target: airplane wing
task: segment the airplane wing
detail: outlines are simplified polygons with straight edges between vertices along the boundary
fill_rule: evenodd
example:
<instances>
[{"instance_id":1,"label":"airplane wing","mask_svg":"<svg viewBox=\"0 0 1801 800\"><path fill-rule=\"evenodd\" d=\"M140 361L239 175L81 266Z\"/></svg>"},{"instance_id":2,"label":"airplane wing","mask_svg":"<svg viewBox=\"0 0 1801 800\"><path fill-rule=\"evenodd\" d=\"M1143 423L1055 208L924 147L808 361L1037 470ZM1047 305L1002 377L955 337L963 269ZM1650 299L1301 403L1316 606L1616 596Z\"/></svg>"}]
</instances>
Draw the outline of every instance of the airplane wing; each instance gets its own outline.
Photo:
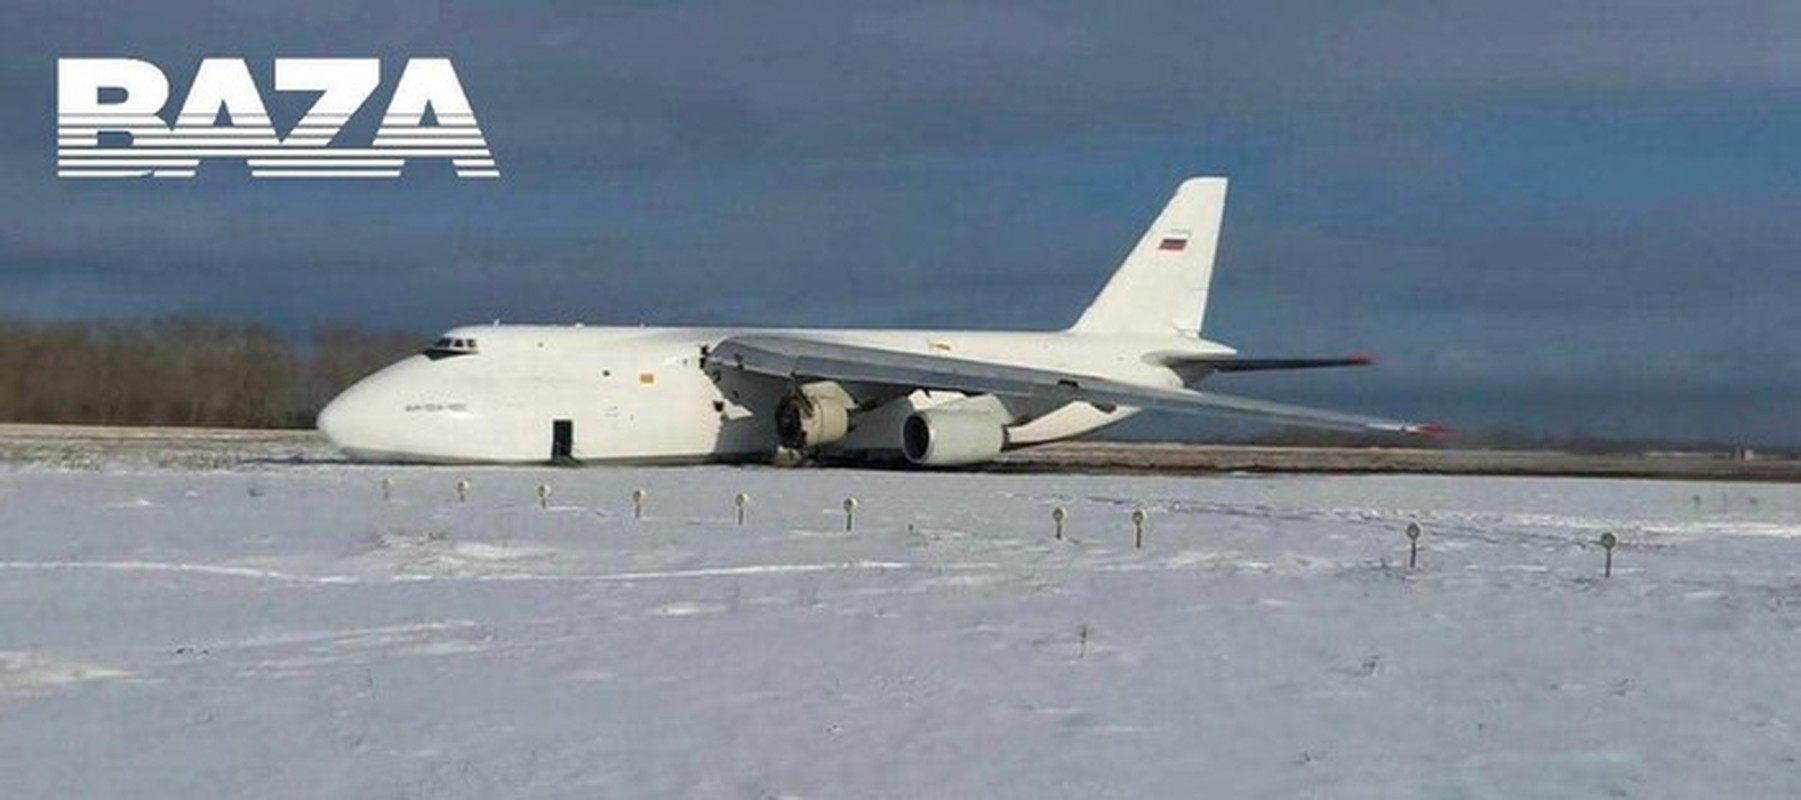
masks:
<instances>
[{"instance_id":1,"label":"airplane wing","mask_svg":"<svg viewBox=\"0 0 1801 800\"><path fill-rule=\"evenodd\" d=\"M1216 372L1236 372L1290 370L1361 366L1368 366L1374 363L1373 357L1358 353L1341 357L1325 358L1254 358L1199 356L1195 357L1178 356L1163 361L1168 367L1203 367Z\"/></svg>"},{"instance_id":2,"label":"airplane wing","mask_svg":"<svg viewBox=\"0 0 1801 800\"><path fill-rule=\"evenodd\" d=\"M1182 413L1221 414L1307 427L1434 436L1444 432L1435 426L1329 411L1187 389L1138 385L1087 374L845 344L802 337L754 334L727 338L710 349L707 363L780 378L807 378L880 384L912 388L1090 403L1101 407L1126 406Z\"/></svg>"}]
</instances>

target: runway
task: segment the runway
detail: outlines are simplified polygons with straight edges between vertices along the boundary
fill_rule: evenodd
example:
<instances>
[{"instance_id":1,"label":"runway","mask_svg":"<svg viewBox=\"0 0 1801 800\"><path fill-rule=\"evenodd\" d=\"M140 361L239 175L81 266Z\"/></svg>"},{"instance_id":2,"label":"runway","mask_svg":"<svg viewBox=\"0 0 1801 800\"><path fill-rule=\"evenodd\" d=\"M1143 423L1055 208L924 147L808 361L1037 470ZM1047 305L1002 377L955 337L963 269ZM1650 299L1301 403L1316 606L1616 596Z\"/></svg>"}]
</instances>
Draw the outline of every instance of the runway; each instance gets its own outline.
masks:
<instances>
[{"instance_id":1,"label":"runway","mask_svg":"<svg viewBox=\"0 0 1801 800\"><path fill-rule=\"evenodd\" d=\"M1269 473L1493 475L1801 482L1801 461L1783 458L1734 459L1730 453L1700 452L1600 455L1547 451L1402 448L1302 447L1146 443L1074 442L1035 447L1003 454L992 469L1016 472L1130 472L1180 474L1231 472Z\"/></svg>"},{"instance_id":2,"label":"runway","mask_svg":"<svg viewBox=\"0 0 1801 800\"><path fill-rule=\"evenodd\" d=\"M1307 447L1082 441L1039 446L1005 453L983 471L1027 473L1146 473L1178 475L1224 473L1518 475L1784 482L1801 482L1801 460L1770 457L1742 460L1723 452L1594 455L1547 451L1398 448ZM0 424L0 463L36 463L78 469L113 464L174 468L226 468L249 464L338 462L343 458L317 431L186 428L141 428Z\"/></svg>"}]
</instances>

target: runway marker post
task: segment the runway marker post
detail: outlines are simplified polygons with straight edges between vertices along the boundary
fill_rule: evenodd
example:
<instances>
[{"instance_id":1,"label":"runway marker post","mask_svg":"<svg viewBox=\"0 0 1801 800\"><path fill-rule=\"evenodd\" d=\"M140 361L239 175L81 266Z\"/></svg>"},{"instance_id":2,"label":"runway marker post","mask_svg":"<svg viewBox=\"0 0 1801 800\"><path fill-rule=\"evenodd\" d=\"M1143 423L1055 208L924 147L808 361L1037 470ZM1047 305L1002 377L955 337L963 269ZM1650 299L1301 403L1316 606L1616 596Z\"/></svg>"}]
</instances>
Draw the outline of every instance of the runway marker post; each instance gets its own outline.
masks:
<instances>
[{"instance_id":1,"label":"runway marker post","mask_svg":"<svg viewBox=\"0 0 1801 800\"><path fill-rule=\"evenodd\" d=\"M846 497L842 504L845 514L845 532L852 532L854 528L854 522L855 512L859 504L857 500L853 497Z\"/></svg>"},{"instance_id":2,"label":"runway marker post","mask_svg":"<svg viewBox=\"0 0 1801 800\"><path fill-rule=\"evenodd\" d=\"M647 492L641 488L633 490L630 496L633 503L633 509L634 519L641 520L645 501L647 496Z\"/></svg>"},{"instance_id":3,"label":"runway marker post","mask_svg":"<svg viewBox=\"0 0 1801 800\"><path fill-rule=\"evenodd\" d=\"M1051 509L1051 517L1055 526L1055 539L1062 540L1064 536L1064 523L1067 516L1067 512L1063 507L1059 506Z\"/></svg>"},{"instance_id":4,"label":"runway marker post","mask_svg":"<svg viewBox=\"0 0 1801 800\"><path fill-rule=\"evenodd\" d=\"M1131 517L1135 530L1135 549L1142 549L1145 524L1148 518L1146 512L1141 508L1132 510Z\"/></svg>"},{"instance_id":5,"label":"runway marker post","mask_svg":"<svg viewBox=\"0 0 1801 800\"><path fill-rule=\"evenodd\" d=\"M1408 565L1409 569L1417 568L1417 559L1420 539L1423 532L1421 526L1416 522L1410 522L1404 532L1410 543L1410 552Z\"/></svg>"},{"instance_id":6,"label":"runway marker post","mask_svg":"<svg viewBox=\"0 0 1801 800\"><path fill-rule=\"evenodd\" d=\"M1612 531L1602 533L1600 539L1600 543L1603 548L1605 553L1604 570L1604 577L1611 577L1611 568L1613 557L1613 552L1618 543L1618 538Z\"/></svg>"},{"instance_id":7,"label":"runway marker post","mask_svg":"<svg viewBox=\"0 0 1801 800\"><path fill-rule=\"evenodd\" d=\"M736 510L736 524L742 527L745 523L747 506L751 500L747 493L741 492L734 496L734 503Z\"/></svg>"}]
</instances>

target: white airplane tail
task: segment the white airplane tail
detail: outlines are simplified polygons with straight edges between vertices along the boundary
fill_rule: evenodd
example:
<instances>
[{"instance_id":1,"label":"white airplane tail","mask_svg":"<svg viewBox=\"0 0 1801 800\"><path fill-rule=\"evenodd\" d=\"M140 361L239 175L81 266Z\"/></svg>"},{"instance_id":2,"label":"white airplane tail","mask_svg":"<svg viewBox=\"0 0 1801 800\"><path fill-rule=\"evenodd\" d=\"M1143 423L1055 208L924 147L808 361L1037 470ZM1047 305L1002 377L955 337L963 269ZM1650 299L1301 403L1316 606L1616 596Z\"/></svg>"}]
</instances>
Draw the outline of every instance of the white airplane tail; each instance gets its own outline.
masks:
<instances>
[{"instance_id":1,"label":"white airplane tail","mask_svg":"<svg viewBox=\"0 0 1801 800\"><path fill-rule=\"evenodd\" d=\"M1203 177L1184 180L1166 206L1069 331L1083 333L1200 335L1223 214L1227 183L1225 178Z\"/></svg>"}]
</instances>

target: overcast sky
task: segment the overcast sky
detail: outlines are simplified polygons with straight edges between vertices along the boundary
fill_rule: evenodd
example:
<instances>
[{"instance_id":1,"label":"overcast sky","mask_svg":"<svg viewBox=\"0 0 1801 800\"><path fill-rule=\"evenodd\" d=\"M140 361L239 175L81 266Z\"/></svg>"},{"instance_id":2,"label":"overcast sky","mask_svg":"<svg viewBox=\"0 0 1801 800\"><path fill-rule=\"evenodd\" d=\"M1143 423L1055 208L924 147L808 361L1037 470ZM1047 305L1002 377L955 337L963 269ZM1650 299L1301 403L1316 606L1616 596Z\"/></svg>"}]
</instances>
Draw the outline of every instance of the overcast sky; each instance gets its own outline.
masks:
<instances>
[{"instance_id":1,"label":"overcast sky","mask_svg":"<svg viewBox=\"0 0 1801 800\"><path fill-rule=\"evenodd\" d=\"M104 3L32 0L10 6L0 29L0 85L12 105L0 119L0 313L54 318L192 313L264 320L297 337L321 322L435 330L485 320L1053 328L1069 323L1183 176L1218 173L1233 180L1206 334L1257 355L1375 351L1382 366L1349 374L1221 379L1222 390L1441 419L1453 425L1801 443L1793 410L1801 394L1801 7L1783 2L1653 0L1345 3L1340 2L929 4L763 2L715 4L337 2ZM382 56L384 85L342 138L365 143L406 56L452 57L504 176L500 181L456 181L445 164L413 163L399 182L251 182L241 162L208 162L193 181L74 182L55 179L55 59L62 55L144 57L169 72L177 105L203 56L247 57L284 131L311 100L272 92L275 56Z\"/></svg>"}]
</instances>

